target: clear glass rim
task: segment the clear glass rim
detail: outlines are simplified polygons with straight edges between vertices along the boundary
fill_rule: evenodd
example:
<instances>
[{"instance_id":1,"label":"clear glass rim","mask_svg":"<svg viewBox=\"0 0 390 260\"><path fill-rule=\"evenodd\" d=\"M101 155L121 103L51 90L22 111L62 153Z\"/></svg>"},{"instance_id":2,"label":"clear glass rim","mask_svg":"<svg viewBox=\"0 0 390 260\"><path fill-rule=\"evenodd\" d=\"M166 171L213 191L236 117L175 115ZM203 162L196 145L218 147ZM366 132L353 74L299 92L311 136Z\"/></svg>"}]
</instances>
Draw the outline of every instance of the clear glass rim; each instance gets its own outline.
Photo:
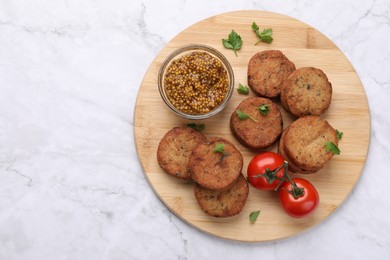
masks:
<instances>
[{"instance_id":1,"label":"clear glass rim","mask_svg":"<svg viewBox=\"0 0 390 260\"><path fill-rule=\"evenodd\" d=\"M163 62L160 68L158 76L158 88L161 96L163 100L166 104L173 112L182 117L189 119L205 119L217 114L224 109L227 103L231 97L233 92L234 86L234 74L231 66L229 62L223 54L217 50L211 47L206 45L196 44L192 44L180 48L172 52ZM197 115L187 114L179 110L171 104L165 92L164 82L164 78L165 72L167 68L170 64L172 60L179 56L179 55L191 51L204 51L209 53L220 60L225 68L228 74L229 81L228 86L228 91L224 99L219 106L207 113Z\"/></svg>"}]
</instances>

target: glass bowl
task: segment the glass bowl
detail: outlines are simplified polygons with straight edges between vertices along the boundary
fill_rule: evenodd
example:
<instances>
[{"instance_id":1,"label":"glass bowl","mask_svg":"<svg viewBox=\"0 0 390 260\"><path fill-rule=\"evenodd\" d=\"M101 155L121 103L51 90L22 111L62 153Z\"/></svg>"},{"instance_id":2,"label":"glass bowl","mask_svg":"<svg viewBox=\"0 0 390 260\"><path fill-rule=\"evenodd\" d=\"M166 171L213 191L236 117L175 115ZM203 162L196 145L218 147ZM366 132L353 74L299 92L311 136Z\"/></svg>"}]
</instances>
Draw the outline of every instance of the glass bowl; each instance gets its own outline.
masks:
<instances>
[{"instance_id":1,"label":"glass bowl","mask_svg":"<svg viewBox=\"0 0 390 260\"><path fill-rule=\"evenodd\" d=\"M231 66L227 59L218 51L211 47L204 45L189 45L178 49L171 53L164 61L160 69L158 77L158 88L161 96L166 105L176 114L187 119L195 120L198 119L205 119L217 114L224 109L232 95L234 87L234 74ZM227 75L226 94L222 94L216 101L218 104L208 112L187 112L182 109L177 108L174 104L175 100L171 100L168 92L173 92L167 89L167 86L170 87L166 82L166 76L171 64L176 61L197 52L202 53L206 52L221 63ZM192 98L187 96L185 87L182 87L179 92L180 97L184 95L188 102L192 103L195 101L187 100ZM209 100L203 102L209 102L213 101L213 94L206 94ZM201 79L202 77L202 72L196 72L194 77ZM198 90L194 87L189 87L190 91L197 92ZM201 56L205 54L197 54ZM221 85L226 86L222 82ZM183 102L187 102L184 98ZM217 88L209 87L215 89Z\"/></svg>"}]
</instances>

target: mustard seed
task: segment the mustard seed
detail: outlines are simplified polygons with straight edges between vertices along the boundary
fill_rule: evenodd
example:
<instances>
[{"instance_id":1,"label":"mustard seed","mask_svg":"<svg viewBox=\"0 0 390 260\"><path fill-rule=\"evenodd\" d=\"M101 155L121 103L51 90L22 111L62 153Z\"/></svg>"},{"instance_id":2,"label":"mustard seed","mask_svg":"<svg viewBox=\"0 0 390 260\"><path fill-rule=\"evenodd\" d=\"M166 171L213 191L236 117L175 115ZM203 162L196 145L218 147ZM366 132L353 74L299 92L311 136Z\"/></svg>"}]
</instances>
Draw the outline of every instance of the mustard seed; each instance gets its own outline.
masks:
<instances>
[{"instance_id":1,"label":"mustard seed","mask_svg":"<svg viewBox=\"0 0 390 260\"><path fill-rule=\"evenodd\" d=\"M195 115L204 114L212 110L220 105L227 94L229 81L227 72L221 61L206 52L195 51L190 54L182 56L171 63L168 68L164 78L164 82L169 101L179 110L185 113Z\"/></svg>"}]
</instances>

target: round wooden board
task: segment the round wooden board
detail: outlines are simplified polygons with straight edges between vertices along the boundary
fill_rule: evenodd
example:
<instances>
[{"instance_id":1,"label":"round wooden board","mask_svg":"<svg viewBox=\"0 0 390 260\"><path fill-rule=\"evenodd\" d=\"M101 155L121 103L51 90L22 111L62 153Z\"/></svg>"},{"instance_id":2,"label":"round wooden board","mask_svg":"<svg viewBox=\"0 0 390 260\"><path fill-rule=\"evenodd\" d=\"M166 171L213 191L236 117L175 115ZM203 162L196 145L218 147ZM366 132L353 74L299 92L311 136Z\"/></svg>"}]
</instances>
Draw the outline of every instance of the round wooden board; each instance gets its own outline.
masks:
<instances>
[{"instance_id":1,"label":"round wooden board","mask_svg":"<svg viewBox=\"0 0 390 260\"><path fill-rule=\"evenodd\" d=\"M278 14L260 11L237 11L223 14L208 18L186 29L170 41L157 56L149 68L139 89L134 118L135 137L138 154L146 176L155 193L172 212L184 221L200 230L219 237L241 241L267 241L289 237L308 229L321 222L340 205L352 190L358 179L365 161L370 137L370 120L366 96L359 78L352 66L342 52L327 38L315 29L293 18ZM256 53L264 50L275 49L281 50L298 67L311 66L323 69L333 86L333 94L331 108L322 116L335 128L345 133L339 144L341 155L335 156L325 167L315 174L302 176L312 182L317 188L321 198L319 208L311 215L302 219L294 219L285 214L280 206L276 192L262 192L251 187L247 202L241 214L228 218L213 218L205 214L198 205L193 193L194 185L190 183L184 183L168 175L159 167L156 157L157 148L160 140L167 131L176 126L183 126L190 122L173 114L161 99L157 86L158 72L163 61L171 52L182 46L196 43L205 44L215 48L224 54L231 64L235 74L235 86L239 83L247 85L247 65L250 58ZM229 117L240 101L247 97L239 94L235 91L227 107L219 115L196 123L205 123L206 129L202 132L207 136L217 136L225 138L234 143L244 156L244 176L249 161L255 154L237 142L231 133L229 126ZM244 43L237 57L229 50L222 46L221 39L226 38L232 29L240 34ZM256 36L251 30L251 25L254 20L262 28L272 28L274 41L270 44L262 43L255 46ZM288 126L294 118L283 110L277 100L283 115L284 127ZM249 213L261 209L260 215L254 224L249 223ZM276 150L276 144L268 150Z\"/></svg>"}]
</instances>

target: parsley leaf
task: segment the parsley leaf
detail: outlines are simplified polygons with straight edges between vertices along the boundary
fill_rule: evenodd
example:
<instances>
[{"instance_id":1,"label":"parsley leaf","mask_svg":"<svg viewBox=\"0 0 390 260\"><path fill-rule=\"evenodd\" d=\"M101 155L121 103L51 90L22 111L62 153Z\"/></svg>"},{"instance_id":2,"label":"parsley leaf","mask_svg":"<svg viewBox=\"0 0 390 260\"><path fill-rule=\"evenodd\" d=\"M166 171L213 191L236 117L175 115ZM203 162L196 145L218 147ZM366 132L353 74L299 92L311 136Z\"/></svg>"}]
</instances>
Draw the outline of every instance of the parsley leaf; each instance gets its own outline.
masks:
<instances>
[{"instance_id":1,"label":"parsley leaf","mask_svg":"<svg viewBox=\"0 0 390 260\"><path fill-rule=\"evenodd\" d=\"M222 39L223 46L228 49L232 49L237 57L237 50L240 50L243 42L240 35L238 34L237 34L233 29L229 35L228 34L228 39Z\"/></svg>"},{"instance_id":2,"label":"parsley leaf","mask_svg":"<svg viewBox=\"0 0 390 260\"><path fill-rule=\"evenodd\" d=\"M336 145L332 142L331 141L327 141L324 146L326 150L326 152L331 152L335 155L339 155L341 151L340 150L337 145Z\"/></svg>"},{"instance_id":3,"label":"parsley leaf","mask_svg":"<svg viewBox=\"0 0 390 260\"><path fill-rule=\"evenodd\" d=\"M217 153L221 153L220 161L223 161L224 158L231 155L230 154L230 153L224 151L225 144L223 143L216 143L215 147L213 148L213 152Z\"/></svg>"},{"instance_id":4,"label":"parsley leaf","mask_svg":"<svg viewBox=\"0 0 390 260\"><path fill-rule=\"evenodd\" d=\"M336 129L336 133L338 140L341 140L343 135L343 132L341 132Z\"/></svg>"},{"instance_id":5,"label":"parsley leaf","mask_svg":"<svg viewBox=\"0 0 390 260\"><path fill-rule=\"evenodd\" d=\"M186 125L188 126L186 127L192 128L197 131L199 132L205 129L205 124L201 123L203 124L190 123Z\"/></svg>"},{"instance_id":6,"label":"parsley leaf","mask_svg":"<svg viewBox=\"0 0 390 260\"><path fill-rule=\"evenodd\" d=\"M256 119L250 116L244 112L243 112L240 110L236 110L237 115L240 120L244 120L249 118L256 122L259 122Z\"/></svg>"},{"instance_id":7,"label":"parsley leaf","mask_svg":"<svg viewBox=\"0 0 390 260\"><path fill-rule=\"evenodd\" d=\"M256 221L260 213L260 209L259 211L255 211L251 212L249 216L250 222L252 224L254 224Z\"/></svg>"},{"instance_id":8,"label":"parsley leaf","mask_svg":"<svg viewBox=\"0 0 390 260\"><path fill-rule=\"evenodd\" d=\"M272 29L268 28L269 29L264 29L262 33L260 33L260 37L261 41L268 43L271 43L273 41L272 34Z\"/></svg>"},{"instance_id":9,"label":"parsley leaf","mask_svg":"<svg viewBox=\"0 0 390 260\"><path fill-rule=\"evenodd\" d=\"M225 144L221 143L217 143L213 149L213 152L217 152L222 153L224 152L224 148Z\"/></svg>"},{"instance_id":10,"label":"parsley leaf","mask_svg":"<svg viewBox=\"0 0 390 260\"><path fill-rule=\"evenodd\" d=\"M269 112L269 106L268 104L264 104L260 106L259 105L258 109L261 113L263 115L267 115Z\"/></svg>"},{"instance_id":11,"label":"parsley leaf","mask_svg":"<svg viewBox=\"0 0 390 260\"><path fill-rule=\"evenodd\" d=\"M251 26L252 30L255 32L258 37L260 37L259 34L259 26L255 23L257 22L253 22Z\"/></svg>"},{"instance_id":12,"label":"parsley leaf","mask_svg":"<svg viewBox=\"0 0 390 260\"><path fill-rule=\"evenodd\" d=\"M265 29L261 32L259 31L260 29L258 25L254 22L253 21L251 28L252 26L253 33L254 31L256 35L259 39L259 41L254 44L256 45L261 42L270 43L273 41L272 34L272 29L268 28L269 29Z\"/></svg>"},{"instance_id":13,"label":"parsley leaf","mask_svg":"<svg viewBox=\"0 0 390 260\"><path fill-rule=\"evenodd\" d=\"M243 85L240 83L239 82L239 87L237 89L238 93L241 94L247 95L249 93L249 89L248 87Z\"/></svg>"}]
</instances>

